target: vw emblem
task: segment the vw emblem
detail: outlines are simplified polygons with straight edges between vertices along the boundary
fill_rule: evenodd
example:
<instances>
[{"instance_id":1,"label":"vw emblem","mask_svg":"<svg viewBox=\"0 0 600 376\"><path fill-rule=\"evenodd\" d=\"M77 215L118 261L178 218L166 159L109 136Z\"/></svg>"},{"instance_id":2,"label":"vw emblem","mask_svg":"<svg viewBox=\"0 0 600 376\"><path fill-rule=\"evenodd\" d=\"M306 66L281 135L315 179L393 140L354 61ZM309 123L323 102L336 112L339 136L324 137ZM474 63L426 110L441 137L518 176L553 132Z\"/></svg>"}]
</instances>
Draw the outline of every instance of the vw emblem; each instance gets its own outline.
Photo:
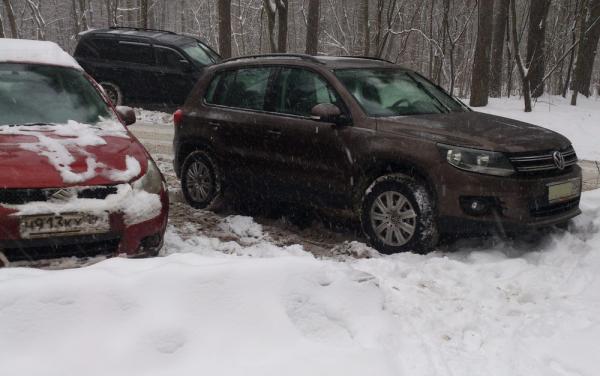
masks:
<instances>
[{"instance_id":1,"label":"vw emblem","mask_svg":"<svg viewBox=\"0 0 600 376\"><path fill-rule=\"evenodd\" d=\"M560 170L563 170L565 167L565 162L564 157L561 152L557 151L554 151L552 155L555 166Z\"/></svg>"},{"instance_id":2,"label":"vw emblem","mask_svg":"<svg viewBox=\"0 0 600 376\"><path fill-rule=\"evenodd\" d=\"M75 196L74 192L70 190L60 189L50 195L50 199L58 201L67 201L69 200Z\"/></svg>"}]
</instances>

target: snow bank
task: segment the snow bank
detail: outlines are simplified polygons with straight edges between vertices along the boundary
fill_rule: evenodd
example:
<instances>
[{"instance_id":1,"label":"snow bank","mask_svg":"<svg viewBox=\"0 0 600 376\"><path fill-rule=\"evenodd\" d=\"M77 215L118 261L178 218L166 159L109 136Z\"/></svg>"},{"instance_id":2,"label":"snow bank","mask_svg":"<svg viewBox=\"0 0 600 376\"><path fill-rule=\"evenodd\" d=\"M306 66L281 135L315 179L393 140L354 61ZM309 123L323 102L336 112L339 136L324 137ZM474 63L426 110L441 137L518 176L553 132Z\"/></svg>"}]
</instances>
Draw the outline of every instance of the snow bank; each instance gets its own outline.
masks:
<instances>
[{"instance_id":1,"label":"snow bank","mask_svg":"<svg viewBox=\"0 0 600 376\"><path fill-rule=\"evenodd\" d=\"M246 218L232 217L228 226L258 239L248 248L198 236L185 242L170 229L166 241L166 257L142 260L110 259L82 269L55 271L18 268L0 269L0 364L2 375L93 375L392 375L429 376L462 375L597 376L600 340L600 191L585 192L582 203L583 212L569 233L556 233L540 244L470 245L455 253L403 254L342 262L316 259L298 247L284 248L265 242L266 236Z\"/></svg>"},{"instance_id":2,"label":"snow bank","mask_svg":"<svg viewBox=\"0 0 600 376\"><path fill-rule=\"evenodd\" d=\"M77 63L75 59L63 50L54 42L19 39L10 39L2 38L0 41L0 62L34 63L38 64L64 66L84 71L83 68Z\"/></svg>"},{"instance_id":3,"label":"snow bank","mask_svg":"<svg viewBox=\"0 0 600 376\"><path fill-rule=\"evenodd\" d=\"M489 106L475 108L473 110L516 119L538 125L560 133L570 139L573 144L580 159L600 161L600 140L598 136L600 127L598 120L600 116L600 100L596 98L587 98L579 96L577 106L570 106L570 95L566 99L559 96L553 96L545 95L535 103L532 112L528 113L523 112L523 100L517 97L496 99L490 98Z\"/></svg>"}]
</instances>

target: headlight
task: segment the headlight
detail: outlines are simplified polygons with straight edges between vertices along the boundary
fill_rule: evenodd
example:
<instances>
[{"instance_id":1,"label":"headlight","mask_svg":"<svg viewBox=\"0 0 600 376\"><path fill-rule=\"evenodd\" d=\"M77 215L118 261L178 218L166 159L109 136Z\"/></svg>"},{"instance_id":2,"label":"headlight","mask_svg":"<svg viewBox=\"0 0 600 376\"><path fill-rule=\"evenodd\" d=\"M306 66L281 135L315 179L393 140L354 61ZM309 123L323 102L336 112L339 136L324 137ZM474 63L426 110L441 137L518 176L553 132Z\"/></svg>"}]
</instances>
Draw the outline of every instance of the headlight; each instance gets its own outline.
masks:
<instances>
[{"instance_id":1,"label":"headlight","mask_svg":"<svg viewBox=\"0 0 600 376\"><path fill-rule=\"evenodd\" d=\"M142 177L135 181L130 184L134 190L142 190L154 194L159 194L163 186L163 181L162 176L158 168L154 162L150 159L148 159L148 167L146 173Z\"/></svg>"},{"instance_id":2,"label":"headlight","mask_svg":"<svg viewBox=\"0 0 600 376\"><path fill-rule=\"evenodd\" d=\"M483 150L473 149L442 144L438 144L444 158L452 165L460 169L485 174L503 176L508 176L514 173L514 169L506 157L502 153Z\"/></svg>"}]
</instances>

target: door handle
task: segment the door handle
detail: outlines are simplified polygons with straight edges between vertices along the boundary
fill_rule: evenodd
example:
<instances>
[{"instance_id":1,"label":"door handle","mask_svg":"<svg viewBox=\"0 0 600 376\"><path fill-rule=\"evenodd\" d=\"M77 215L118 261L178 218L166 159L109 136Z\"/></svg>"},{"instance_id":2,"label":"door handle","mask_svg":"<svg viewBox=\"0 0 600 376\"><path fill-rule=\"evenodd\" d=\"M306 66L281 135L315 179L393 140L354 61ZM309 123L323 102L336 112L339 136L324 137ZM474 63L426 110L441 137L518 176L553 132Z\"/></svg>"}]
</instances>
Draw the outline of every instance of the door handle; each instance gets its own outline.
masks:
<instances>
[{"instance_id":1,"label":"door handle","mask_svg":"<svg viewBox=\"0 0 600 376\"><path fill-rule=\"evenodd\" d=\"M212 127L213 127L214 130L217 130L221 125L221 123L216 121L208 121L208 125Z\"/></svg>"},{"instance_id":2,"label":"door handle","mask_svg":"<svg viewBox=\"0 0 600 376\"><path fill-rule=\"evenodd\" d=\"M266 132L270 135L275 136L281 136L282 132L279 130L269 130Z\"/></svg>"}]
</instances>

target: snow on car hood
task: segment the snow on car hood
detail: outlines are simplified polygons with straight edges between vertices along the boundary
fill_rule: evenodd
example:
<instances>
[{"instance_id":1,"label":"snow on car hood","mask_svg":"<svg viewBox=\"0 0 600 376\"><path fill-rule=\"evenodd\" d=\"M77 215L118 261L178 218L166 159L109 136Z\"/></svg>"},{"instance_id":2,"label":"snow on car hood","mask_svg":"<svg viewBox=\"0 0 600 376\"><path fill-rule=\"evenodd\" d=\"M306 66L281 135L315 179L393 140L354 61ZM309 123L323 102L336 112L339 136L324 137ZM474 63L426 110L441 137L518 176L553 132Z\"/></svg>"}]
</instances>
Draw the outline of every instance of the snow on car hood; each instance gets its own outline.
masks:
<instances>
[{"instance_id":1,"label":"snow on car hood","mask_svg":"<svg viewBox=\"0 0 600 376\"><path fill-rule=\"evenodd\" d=\"M103 185L128 182L142 174L147 169L147 157L143 148L127 131L119 122L106 120L93 125L70 121L65 124L19 125L0 125L0 184L5 188L37 188L82 185Z\"/></svg>"}]
</instances>

